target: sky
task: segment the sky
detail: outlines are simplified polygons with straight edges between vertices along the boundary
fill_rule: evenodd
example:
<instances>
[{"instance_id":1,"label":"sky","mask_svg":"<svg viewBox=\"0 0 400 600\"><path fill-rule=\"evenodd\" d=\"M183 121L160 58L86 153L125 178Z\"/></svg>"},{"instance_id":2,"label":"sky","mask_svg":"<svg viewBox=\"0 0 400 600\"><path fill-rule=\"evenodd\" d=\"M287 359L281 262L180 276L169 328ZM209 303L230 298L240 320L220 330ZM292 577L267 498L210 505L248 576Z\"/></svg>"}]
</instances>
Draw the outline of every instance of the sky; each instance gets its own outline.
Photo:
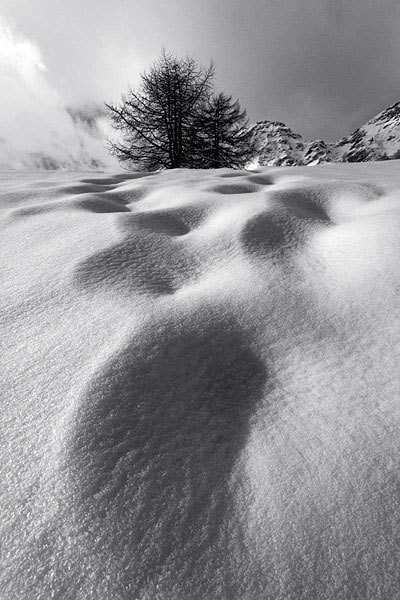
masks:
<instances>
[{"instance_id":1,"label":"sky","mask_svg":"<svg viewBox=\"0 0 400 600\"><path fill-rule=\"evenodd\" d=\"M57 130L60 137L74 134L63 107L116 101L129 85L138 85L141 73L156 59L163 47L178 55L192 54L204 65L213 59L217 69L216 87L232 94L247 111L250 120L279 120L309 139L337 139L351 132L377 113L400 99L400 2L393 0L140 0L0 0L0 139L5 130L11 136L14 127L21 146L27 143L40 145Z\"/></svg>"}]
</instances>

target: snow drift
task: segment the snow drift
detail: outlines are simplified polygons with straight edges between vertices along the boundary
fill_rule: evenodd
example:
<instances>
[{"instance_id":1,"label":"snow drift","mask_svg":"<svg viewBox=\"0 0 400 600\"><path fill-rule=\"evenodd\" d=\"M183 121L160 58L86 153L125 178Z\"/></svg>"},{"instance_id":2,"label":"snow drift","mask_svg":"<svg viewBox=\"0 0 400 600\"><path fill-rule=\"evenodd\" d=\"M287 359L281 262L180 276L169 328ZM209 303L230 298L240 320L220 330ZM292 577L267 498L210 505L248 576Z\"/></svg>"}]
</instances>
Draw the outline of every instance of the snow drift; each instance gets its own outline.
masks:
<instances>
[{"instance_id":1,"label":"snow drift","mask_svg":"<svg viewBox=\"0 0 400 600\"><path fill-rule=\"evenodd\" d=\"M3 284L1 298L2 403L1 414L1 552L0 587L4 600L55 598L64 599L235 599L394 598L399 588L400 489L399 484L400 233L400 172L396 163L269 169L254 172L214 171L173 171L156 174L13 173L0 175Z\"/></svg>"}]
</instances>

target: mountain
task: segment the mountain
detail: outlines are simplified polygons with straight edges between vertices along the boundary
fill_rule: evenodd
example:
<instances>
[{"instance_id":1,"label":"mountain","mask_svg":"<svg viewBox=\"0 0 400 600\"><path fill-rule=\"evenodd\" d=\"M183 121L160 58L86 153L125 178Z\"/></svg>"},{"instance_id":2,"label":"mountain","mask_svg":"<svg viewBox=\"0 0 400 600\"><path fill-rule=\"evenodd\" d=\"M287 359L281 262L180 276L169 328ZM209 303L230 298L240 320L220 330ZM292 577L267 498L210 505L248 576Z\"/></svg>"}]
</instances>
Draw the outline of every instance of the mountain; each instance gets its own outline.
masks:
<instances>
[{"instance_id":1,"label":"mountain","mask_svg":"<svg viewBox=\"0 0 400 600\"><path fill-rule=\"evenodd\" d=\"M400 101L370 119L367 123L356 130L352 134L337 141L327 142L320 140L310 141L304 140L300 134L294 132L282 122L268 121L260 121L249 128L260 139L260 151L256 158L255 163L261 166L279 166L312 165L330 162L360 162L386 160L400 158Z\"/></svg>"}]
</instances>

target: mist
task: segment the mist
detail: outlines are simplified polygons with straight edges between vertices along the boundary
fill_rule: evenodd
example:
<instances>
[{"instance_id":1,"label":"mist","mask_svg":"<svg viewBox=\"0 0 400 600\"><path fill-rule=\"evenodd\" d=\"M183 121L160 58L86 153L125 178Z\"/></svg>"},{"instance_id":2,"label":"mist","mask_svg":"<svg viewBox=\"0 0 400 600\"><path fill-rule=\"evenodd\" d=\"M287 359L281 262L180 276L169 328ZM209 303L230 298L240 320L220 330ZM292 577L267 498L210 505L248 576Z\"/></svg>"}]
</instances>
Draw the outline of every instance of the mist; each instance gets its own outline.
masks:
<instances>
[{"instance_id":1,"label":"mist","mask_svg":"<svg viewBox=\"0 0 400 600\"><path fill-rule=\"evenodd\" d=\"M42 168L48 169L61 168L98 168L115 165L104 145L109 127L102 106L94 102L78 107L68 106L50 79L46 66L39 48L28 39L15 33L4 22L0 22L0 88L3 92L0 96L0 165L1 169Z\"/></svg>"}]
</instances>

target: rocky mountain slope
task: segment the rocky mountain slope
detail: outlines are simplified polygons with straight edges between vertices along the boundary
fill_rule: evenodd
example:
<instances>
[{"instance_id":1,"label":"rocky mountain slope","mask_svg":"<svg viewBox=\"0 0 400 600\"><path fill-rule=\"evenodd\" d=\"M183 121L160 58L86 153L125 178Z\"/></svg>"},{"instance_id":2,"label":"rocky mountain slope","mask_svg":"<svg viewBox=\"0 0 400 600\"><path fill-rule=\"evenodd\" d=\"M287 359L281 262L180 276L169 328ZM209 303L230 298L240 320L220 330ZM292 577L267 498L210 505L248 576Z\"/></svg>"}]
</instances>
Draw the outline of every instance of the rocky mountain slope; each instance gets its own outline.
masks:
<instances>
[{"instance_id":1,"label":"rocky mountain slope","mask_svg":"<svg viewBox=\"0 0 400 600\"><path fill-rule=\"evenodd\" d=\"M339 140L327 143L322 140L308 141L304 140L300 134L294 132L282 122L261 121L250 127L260 140L260 150L255 163L261 166L277 166L314 165L329 162L360 162L400 158L400 101L380 113L350 135Z\"/></svg>"}]
</instances>

